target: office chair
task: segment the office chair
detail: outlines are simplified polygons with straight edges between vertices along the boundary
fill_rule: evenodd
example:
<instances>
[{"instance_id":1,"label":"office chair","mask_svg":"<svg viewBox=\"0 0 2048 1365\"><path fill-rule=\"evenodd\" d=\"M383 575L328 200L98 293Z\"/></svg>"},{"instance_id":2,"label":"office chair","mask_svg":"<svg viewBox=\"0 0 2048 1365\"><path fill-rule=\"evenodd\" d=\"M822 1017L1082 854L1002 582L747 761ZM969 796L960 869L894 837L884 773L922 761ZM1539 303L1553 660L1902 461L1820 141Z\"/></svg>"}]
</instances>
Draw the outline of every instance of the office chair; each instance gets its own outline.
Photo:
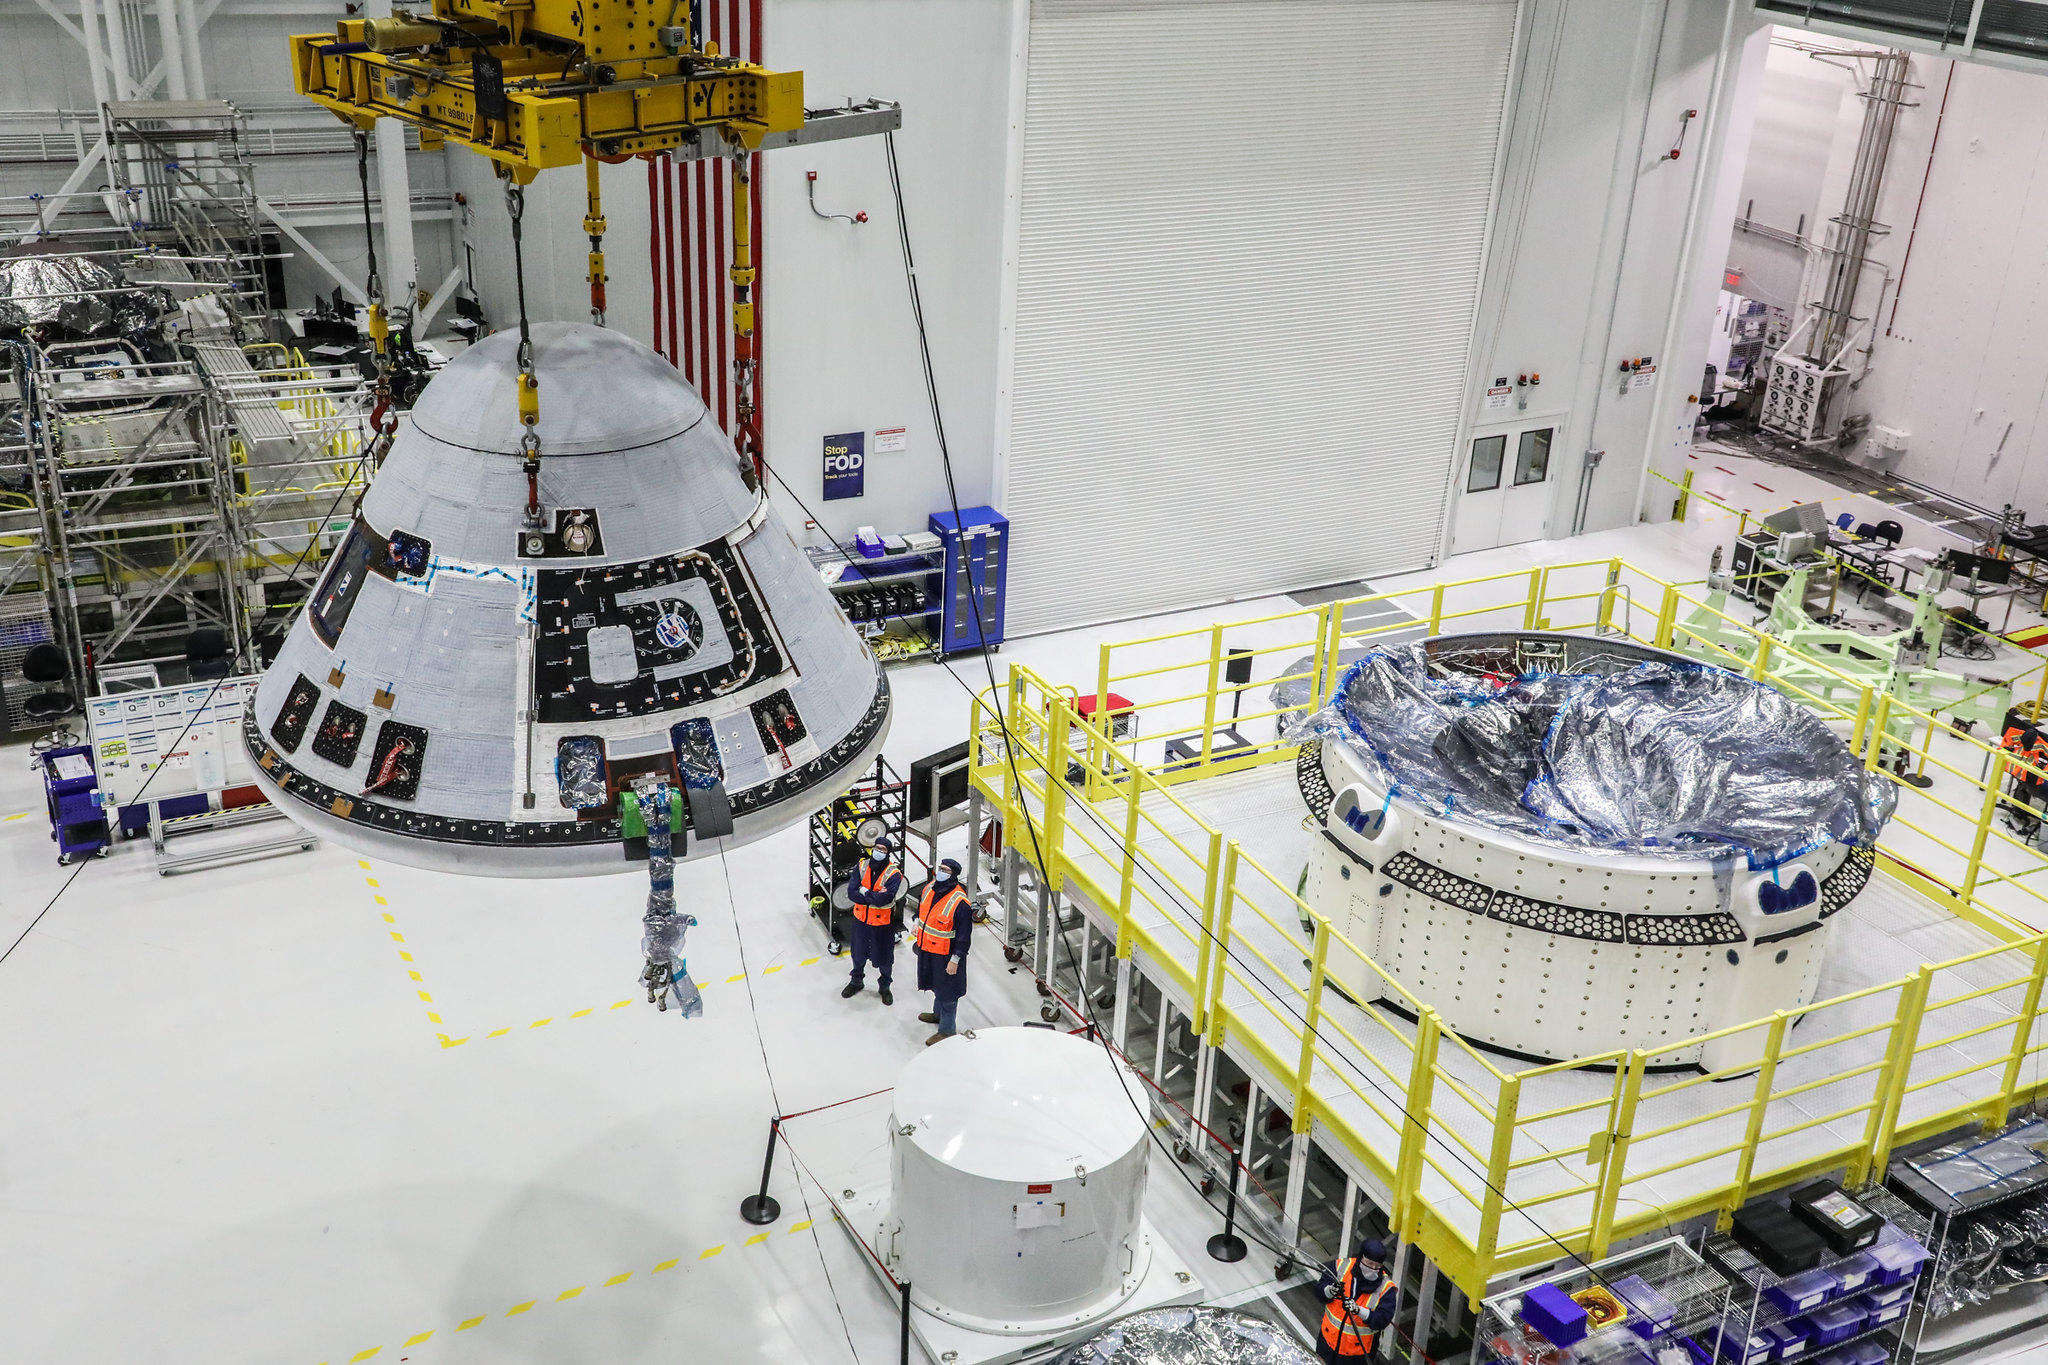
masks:
<instances>
[{"instance_id":1,"label":"office chair","mask_svg":"<svg viewBox=\"0 0 2048 1365\"><path fill-rule=\"evenodd\" d=\"M218 679L230 675L234 661L229 652L225 633L217 628L203 627L190 632L186 642L186 654L190 679L194 681Z\"/></svg>"},{"instance_id":2,"label":"office chair","mask_svg":"<svg viewBox=\"0 0 2048 1365\"><path fill-rule=\"evenodd\" d=\"M1836 519L1836 525L1839 530L1846 532L1850 530L1855 521L1854 514L1845 512L1838 515Z\"/></svg>"},{"instance_id":3,"label":"office chair","mask_svg":"<svg viewBox=\"0 0 2048 1365\"><path fill-rule=\"evenodd\" d=\"M1853 534L1860 539L1872 539L1876 537L1877 533L1876 527L1869 523L1864 522L1857 525Z\"/></svg>"},{"instance_id":4,"label":"office chair","mask_svg":"<svg viewBox=\"0 0 2048 1365\"><path fill-rule=\"evenodd\" d=\"M77 738L60 722L78 709L78 702L68 687L68 666L63 651L53 644L46 642L32 646L25 654L22 665L22 676L26 682L40 686L22 701L23 715L33 724L52 726L51 732L31 745L32 752L75 744Z\"/></svg>"},{"instance_id":5,"label":"office chair","mask_svg":"<svg viewBox=\"0 0 2048 1365\"><path fill-rule=\"evenodd\" d=\"M1876 524L1874 530L1875 538L1886 541L1890 546L1897 547L1903 535L1903 525L1895 520L1887 519Z\"/></svg>"}]
</instances>

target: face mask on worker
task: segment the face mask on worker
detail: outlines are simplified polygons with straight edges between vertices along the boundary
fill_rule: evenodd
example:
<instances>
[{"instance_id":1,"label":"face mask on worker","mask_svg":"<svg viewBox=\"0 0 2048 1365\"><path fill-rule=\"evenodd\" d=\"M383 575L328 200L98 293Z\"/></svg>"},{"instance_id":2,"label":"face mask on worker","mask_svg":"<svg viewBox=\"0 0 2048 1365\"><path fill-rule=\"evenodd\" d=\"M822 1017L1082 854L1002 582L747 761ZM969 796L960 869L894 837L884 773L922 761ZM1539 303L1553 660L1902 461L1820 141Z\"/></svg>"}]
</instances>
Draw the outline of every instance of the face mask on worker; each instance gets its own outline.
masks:
<instances>
[{"instance_id":1,"label":"face mask on worker","mask_svg":"<svg viewBox=\"0 0 2048 1365\"><path fill-rule=\"evenodd\" d=\"M870 855L872 861L878 865L885 864L888 859L888 850L878 847L871 850Z\"/></svg>"},{"instance_id":2,"label":"face mask on worker","mask_svg":"<svg viewBox=\"0 0 2048 1365\"><path fill-rule=\"evenodd\" d=\"M950 883L955 875L951 869L943 866L936 871L936 879L939 883L944 884Z\"/></svg>"}]
</instances>

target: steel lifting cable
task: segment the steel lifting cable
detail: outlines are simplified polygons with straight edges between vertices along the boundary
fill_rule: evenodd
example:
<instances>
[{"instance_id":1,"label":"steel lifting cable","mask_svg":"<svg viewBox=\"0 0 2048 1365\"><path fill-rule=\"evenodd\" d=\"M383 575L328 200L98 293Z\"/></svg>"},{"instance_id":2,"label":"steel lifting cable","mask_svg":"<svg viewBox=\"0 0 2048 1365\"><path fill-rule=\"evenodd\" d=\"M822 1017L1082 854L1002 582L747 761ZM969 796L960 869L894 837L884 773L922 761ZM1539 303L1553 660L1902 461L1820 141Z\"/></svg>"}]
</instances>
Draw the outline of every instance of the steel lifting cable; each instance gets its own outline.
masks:
<instances>
[{"instance_id":1,"label":"steel lifting cable","mask_svg":"<svg viewBox=\"0 0 2048 1365\"><path fill-rule=\"evenodd\" d=\"M526 535L537 538L542 532L538 479L542 451L537 431L539 399L524 286L522 221L524 205L524 188L509 175L506 180L506 197L511 226L519 326L517 404L519 419L524 428L520 443L523 470L527 481L527 499L523 527Z\"/></svg>"},{"instance_id":2,"label":"steel lifting cable","mask_svg":"<svg viewBox=\"0 0 2048 1365\"><path fill-rule=\"evenodd\" d=\"M370 466L373 474L379 467L399 424L391 403L388 317L384 304L383 284L377 258L370 202L368 171L369 134L365 128L353 128L368 265L366 288L368 304L368 330L373 344L377 376L374 390L376 401L371 414Z\"/></svg>"}]
</instances>

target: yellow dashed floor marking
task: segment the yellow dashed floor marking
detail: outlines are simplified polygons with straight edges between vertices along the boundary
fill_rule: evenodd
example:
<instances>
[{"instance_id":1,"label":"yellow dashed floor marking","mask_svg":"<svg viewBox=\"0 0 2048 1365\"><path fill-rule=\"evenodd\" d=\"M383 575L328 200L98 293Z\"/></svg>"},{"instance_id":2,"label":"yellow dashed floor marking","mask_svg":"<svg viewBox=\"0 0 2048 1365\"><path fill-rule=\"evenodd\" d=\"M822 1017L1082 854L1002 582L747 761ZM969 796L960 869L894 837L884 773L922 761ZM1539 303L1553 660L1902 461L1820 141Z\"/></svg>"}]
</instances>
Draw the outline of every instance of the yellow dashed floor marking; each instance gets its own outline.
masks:
<instances>
[{"instance_id":1,"label":"yellow dashed floor marking","mask_svg":"<svg viewBox=\"0 0 2048 1365\"><path fill-rule=\"evenodd\" d=\"M422 1343L430 1339L434 1334L432 1330L416 1334L405 1341L403 1345L408 1347Z\"/></svg>"},{"instance_id":2,"label":"yellow dashed floor marking","mask_svg":"<svg viewBox=\"0 0 2048 1365\"><path fill-rule=\"evenodd\" d=\"M552 1016L533 1021L528 1027L531 1028L537 1028L548 1024L552 1022Z\"/></svg>"},{"instance_id":3,"label":"yellow dashed floor marking","mask_svg":"<svg viewBox=\"0 0 2048 1365\"><path fill-rule=\"evenodd\" d=\"M783 969L783 964L777 964L777 965L766 968L763 975L770 974L777 972Z\"/></svg>"},{"instance_id":4,"label":"yellow dashed floor marking","mask_svg":"<svg viewBox=\"0 0 2048 1365\"><path fill-rule=\"evenodd\" d=\"M616 1009L626 1007L633 1003L630 999L628 1000L621 1000L613 1003L609 1008Z\"/></svg>"},{"instance_id":5,"label":"yellow dashed floor marking","mask_svg":"<svg viewBox=\"0 0 2048 1365\"><path fill-rule=\"evenodd\" d=\"M813 1224L811 1220L806 1220L795 1224L789 1229L789 1233L793 1234L801 1232L811 1228Z\"/></svg>"},{"instance_id":6,"label":"yellow dashed floor marking","mask_svg":"<svg viewBox=\"0 0 2048 1365\"><path fill-rule=\"evenodd\" d=\"M507 1311L506 1316L511 1316L525 1313L531 1310L537 1301L528 1301L524 1303L516 1305Z\"/></svg>"},{"instance_id":7,"label":"yellow dashed floor marking","mask_svg":"<svg viewBox=\"0 0 2048 1365\"><path fill-rule=\"evenodd\" d=\"M351 1363L367 1361L378 1355L382 1348L381 1346L368 1348L351 1357Z\"/></svg>"},{"instance_id":8,"label":"yellow dashed floor marking","mask_svg":"<svg viewBox=\"0 0 2048 1365\"><path fill-rule=\"evenodd\" d=\"M720 1244L707 1249L700 1254L699 1259L702 1260L714 1257L724 1250L724 1244Z\"/></svg>"},{"instance_id":9,"label":"yellow dashed floor marking","mask_svg":"<svg viewBox=\"0 0 2048 1365\"><path fill-rule=\"evenodd\" d=\"M580 1296L584 1291L584 1285L562 1291L557 1297L557 1302L563 1302Z\"/></svg>"},{"instance_id":10,"label":"yellow dashed floor marking","mask_svg":"<svg viewBox=\"0 0 2048 1365\"><path fill-rule=\"evenodd\" d=\"M456 1329L458 1331L465 1331L475 1327L481 1324L486 1320L482 1317L474 1317L463 1321Z\"/></svg>"},{"instance_id":11,"label":"yellow dashed floor marking","mask_svg":"<svg viewBox=\"0 0 2048 1365\"><path fill-rule=\"evenodd\" d=\"M671 1259L660 1263L653 1267L653 1273L658 1273L674 1267L678 1263L678 1259Z\"/></svg>"},{"instance_id":12,"label":"yellow dashed floor marking","mask_svg":"<svg viewBox=\"0 0 2048 1365\"><path fill-rule=\"evenodd\" d=\"M822 960L818 957L813 957L804 960L797 965L802 966L808 966L813 965Z\"/></svg>"},{"instance_id":13,"label":"yellow dashed floor marking","mask_svg":"<svg viewBox=\"0 0 2048 1365\"><path fill-rule=\"evenodd\" d=\"M4 817L5 821L10 822L27 818L28 812L9 814L8 816Z\"/></svg>"},{"instance_id":14,"label":"yellow dashed floor marking","mask_svg":"<svg viewBox=\"0 0 2048 1365\"><path fill-rule=\"evenodd\" d=\"M739 973L728 977L726 980L728 984L741 981L745 979L745 973Z\"/></svg>"},{"instance_id":15,"label":"yellow dashed floor marking","mask_svg":"<svg viewBox=\"0 0 2048 1365\"><path fill-rule=\"evenodd\" d=\"M625 1283L631 1278L632 1272L626 1272L612 1276L604 1282L606 1288Z\"/></svg>"},{"instance_id":16,"label":"yellow dashed floor marking","mask_svg":"<svg viewBox=\"0 0 2048 1365\"><path fill-rule=\"evenodd\" d=\"M503 1036L509 1032L509 1028L501 1028L488 1033L487 1038L494 1038Z\"/></svg>"},{"instance_id":17,"label":"yellow dashed floor marking","mask_svg":"<svg viewBox=\"0 0 2048 1365\"><path fill-rule=\"evenodd\" d=\"M584 1008L573 1012L569 1017L572 1019L580 1018L590 1014L593 1011L589 1008Z\"/></svg>"}]
</instances>

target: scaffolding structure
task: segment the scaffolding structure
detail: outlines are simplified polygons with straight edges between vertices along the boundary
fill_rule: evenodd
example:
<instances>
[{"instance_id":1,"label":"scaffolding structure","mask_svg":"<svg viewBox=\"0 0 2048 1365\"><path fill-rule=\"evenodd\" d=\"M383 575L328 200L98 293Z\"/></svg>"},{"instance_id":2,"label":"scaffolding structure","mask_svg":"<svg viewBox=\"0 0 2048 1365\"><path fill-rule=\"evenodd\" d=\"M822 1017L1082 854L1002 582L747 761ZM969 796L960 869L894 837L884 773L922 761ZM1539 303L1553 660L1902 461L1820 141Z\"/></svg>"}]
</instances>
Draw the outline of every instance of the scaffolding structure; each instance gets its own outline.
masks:
<instances>
[{"instance_id":1,"label":"scaffolding structure","mask_svg":"<svg viewBox=\"0 0 2048 1365\"><path fill-rule=\"evenodd\" d=\"M273 305L267 281L247 115L226 100L113 101L102 105L102 122L114 192L110 206L143 251L174 251L191 279L238 300L241 306L257 314Z\"/></svg>"}]
</instances>

